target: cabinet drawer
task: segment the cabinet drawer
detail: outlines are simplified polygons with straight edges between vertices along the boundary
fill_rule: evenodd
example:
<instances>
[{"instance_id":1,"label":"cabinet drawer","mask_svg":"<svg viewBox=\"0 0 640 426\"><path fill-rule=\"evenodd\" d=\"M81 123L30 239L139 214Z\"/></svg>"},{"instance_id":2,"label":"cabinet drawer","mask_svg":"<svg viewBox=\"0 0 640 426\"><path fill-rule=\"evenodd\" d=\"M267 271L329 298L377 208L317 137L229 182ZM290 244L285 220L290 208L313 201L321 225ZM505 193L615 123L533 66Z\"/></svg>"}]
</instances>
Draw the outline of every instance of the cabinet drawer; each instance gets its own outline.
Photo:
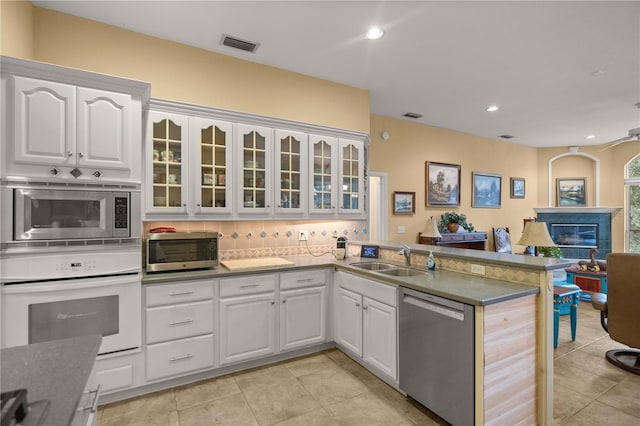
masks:
<instances>
[{"instance_id":1,"label":"cabinet drawer","mask_svg":"<svg viewBox=\"0 0 640 426\"><path fill-rule=\"evenodd\" d=\"M277 277L274 273L267 275L258 275L224 279L220 279L220 298L249 294L275 291L276 287Z\"/></svg>"},{"instance_id":2,"label":"cabinet drawer","mask_svg":"<svg viewBox=\"0 0 640 426\"><path fill-rule=\"evenodd\" d=\"M214 294L213 280L202 280L200 281L190 281L182 283L152 286L145 286L146 298L146 306L153 306L164 305L188 302L201 300L212 299Z\"/></svg>"},{"instance_id":3,"label":"cabinet drawer","mask_svg":"<svg viewBox=\"0 0 640 426\"><path fill-rule=\"evenodd\" d=\"M463 235L457 235L453 234L451 235L447 234L449 235L443 235L440 240L440 241L445 243L449 242L458 241L463 241L465 240L465 236Z\"/></svg>"},{"instance_id":4,"label":"cabinet drawer","mask_svg":"<svg viewBox=\"0 0 640 426\"><path fill-rule=\"evenodd\" d=\"M146 340L147 344L157 343L163 341L179 339L204 334L213 333L214 321L214 309L213 300L169 306L152 307L146 309Z\"/></svg>"},{"instance_id":5,"label":"cabinet drawer","mask_svg":"<svg viewBox=\"0 0 640 426\"><path fill-rule=\"evenodd\" d=\"M107 394L116 391L138 386L142 383L142 368L141 366L143 361L142 352L136 352L138 353L102 359L98 358L94 365L94 371L93 378L88 388L92 389L97 387L98 384L102 385L101 394Z\"/></svg>"},{"instance_id":6,"label":"cabinet drawer","mask_svg":"<svg viewBox=\"0 0 640 426\"><path fill-rule=\"evenodd\" d=\"M197 337L152 345L147 346L146 351L146 363L147 379L151 380L188 373L192 371L214 367L214 346L213 335L206 335Z\"/></svg>"},{"instance_id":7,"label":"cabinet drawer","mask_svg":"<svg viewBox=\"0 0 640 426\"><path fill-rule=\"evenodd\" d=\"M397 307L397 287L393 285L389 285L346 273L339 273L340 281L340 287L344 288L368 297L394 307Z\"/></svg>"},{"instance_id":8,"label":"cabinet drawer","mask_svg":"<svg viewBox=\"0 0 640 426\"><path fill-rule=\"evenodd\" d=\"M475 233L477 234L467 234L465 237L466 240L486 240L486 234L481 234Z\"/></svg>"},{"instance_id":9,"label":"cabinet drawer","mask_svg":"<svg viewBox=\"0 0 640 426\"><path fill-rule=\"evenodd\" d=\"M320 269L318 270L308 270L297 272L280 273L280 288L281 290L326 285L326 269Z\"/></svg>"}]
</instances>

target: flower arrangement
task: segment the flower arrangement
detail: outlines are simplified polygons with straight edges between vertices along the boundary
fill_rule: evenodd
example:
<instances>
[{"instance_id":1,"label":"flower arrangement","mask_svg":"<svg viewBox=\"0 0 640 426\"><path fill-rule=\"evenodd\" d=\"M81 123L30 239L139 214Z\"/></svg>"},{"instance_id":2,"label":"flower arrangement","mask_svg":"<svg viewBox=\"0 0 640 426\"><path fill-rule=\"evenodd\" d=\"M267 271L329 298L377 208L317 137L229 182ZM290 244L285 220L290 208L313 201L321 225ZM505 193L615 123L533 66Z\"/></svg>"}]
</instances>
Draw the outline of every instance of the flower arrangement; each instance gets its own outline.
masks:
<instances>
[{"instance_id":1,"label":"flower arrangement","mask_svg":"<svg viewBox=\"0 0 640 426\"><path fill-rule=\"evenodd\" d=\"M447 230L450 232L456 232L459 226L464 228L468 232L473 232L475 229L472 223L468 222L465 214L455 212L444 212L441 217L438 227L441 232L445 232ZM451 224L457 224L458 226L448 226Z\"/></svg>"}]
</instances>

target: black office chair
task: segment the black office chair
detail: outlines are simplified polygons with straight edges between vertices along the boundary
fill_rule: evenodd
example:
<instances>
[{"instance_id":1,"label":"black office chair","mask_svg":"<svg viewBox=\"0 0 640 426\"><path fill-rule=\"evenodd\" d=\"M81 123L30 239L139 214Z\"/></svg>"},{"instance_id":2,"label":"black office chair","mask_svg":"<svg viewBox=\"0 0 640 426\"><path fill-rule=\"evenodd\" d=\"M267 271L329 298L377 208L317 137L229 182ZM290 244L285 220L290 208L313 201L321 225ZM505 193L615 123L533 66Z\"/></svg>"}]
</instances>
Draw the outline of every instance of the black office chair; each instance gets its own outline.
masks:
<instances>
[{"instance_id":1,"label":"black office chair","mask_svg":"<svg viewBox=\"0 0 640 426\"><path fill-rule=\"evenodd\" d=\"M608 332L611 338L632 348L640 348L640 310L637 303L640 299L640 281L638 277L638 266L640 262L640 254L622 253L608 253L607 258L607 294L595 293L591 296L592 306L600 311L602 327ZM627 371L640 375L640 349L618 349L606 351L606 359L613 364Z\"/></svg>"}]
</instances>

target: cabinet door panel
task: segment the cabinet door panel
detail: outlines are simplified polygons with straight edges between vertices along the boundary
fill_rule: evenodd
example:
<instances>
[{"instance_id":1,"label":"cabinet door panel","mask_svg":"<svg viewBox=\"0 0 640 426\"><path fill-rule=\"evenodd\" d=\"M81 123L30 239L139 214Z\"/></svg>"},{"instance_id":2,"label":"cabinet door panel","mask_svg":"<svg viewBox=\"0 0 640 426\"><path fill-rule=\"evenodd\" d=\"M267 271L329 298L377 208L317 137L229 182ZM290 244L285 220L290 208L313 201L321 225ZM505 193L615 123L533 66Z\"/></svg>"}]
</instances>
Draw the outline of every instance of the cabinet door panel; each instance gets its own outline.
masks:
<instances>
[{"instance_id":1,"label":"cabinet door panel","mask_svg":"<svg viewBox=\"0 0 640 426\"><path fill-rule=\"evenodd\" d=\"M334 138L314 135L309 135L309 165L310 169L309 173L310 177L309 190L309 213L316 214L336 215L337 181L337 162L338 140Z\"/></svg>"},{"instance_id":2,"label":"cabinet door panel","mask_svg":"<svg viewBox=\"0 0 640 426\"><path fill-rule=\"evenodd\" d=\"M342 288L338 288L337 291L336 305L335 309L337 317L336 332L335 338L336 342L359 356L362 356L362 341L363 337L362 330L362 313L361 309L362 303L362 296L351 292Z\"/></svg>"},{"instance_id":3,"label":"cabinet door panel","mask_svg":"<svg viewBox=\"0 0 640 426\"><path fill-rule=\"evenodd\" d=\"M130 121L132 100L130 95L86 88L78 88L78 126L77 149L77 166L114 169L130 170L132 166L130 162L131 154L131 126Z\"/></svg>"},{"instance_id":4,"label":"cabinet door panel","mask_svg":"<svg viewBox=\"0 0 640 426\"><path fill-rule=\"evenodd\" d=\"M15 76L13 80L14 86L14 117L13 162L29 164L66 165L75 164L76 112L76 88L73 86L23 77Z\"/></svg>"},{"instance_id":5,"label":"cabinet door panel","mask_svg":"<svg viewBox=\"0 0 640 426\"><path fill-rule=\"evenodd\" d=\"M246 296L220 300L220 364L227 364L275 353L275 308L274 294L262 295Z\"/></svg>"},{"instance_id":6,"label":"cabinet door panel","mask_svg":"<svg viewBox=\"0 0 640 426\"><path fill-rule=\"evenodd\" d=\"M340 170L339 174L341 181L338 186L339 196L339 212L346 214L362 214L364 211L364 204L365 200L364 193L364 143L361 141L343 140L341 139L339 144Z\"/></svg>"},{"instance_id":7,"label":"cabinet door panel","mask_svg":"<svg viewBox=\"0 0 640 426\"><path fill-rule=\"evenodd\" d=\"M396 351L397 345L396 339L397 333L397 328L396 309L390 306L386 305L365 297L363 301L363 360L374 366L395 380L397 379L397 355Z\"/></svg>"},{"instance_id":8,"label":"cabinet door panel","mask_svg":"<svg viewBox=\"0 0 640 426\"><path fill-rule=\"evenodd\" d=\"M307 135L299 132L276 130L275 145L275 183L274 187L276 212L279 214L300 214L304 213L306 205L307 183L307 155L308 139Z\"/></svg>"},{"instance_id":9,"label":"cabinet door panel","mask_svg":"<svg viewBox=\"0 0 640 426\"><path fill-rule=\"evenodd\" d=\"M281 302L280 307L280 350L288 350L324 342L326 335L326 295L326 287L308 288L298 290L292 290L280 293Z\"/></svg>"}]
</instances>

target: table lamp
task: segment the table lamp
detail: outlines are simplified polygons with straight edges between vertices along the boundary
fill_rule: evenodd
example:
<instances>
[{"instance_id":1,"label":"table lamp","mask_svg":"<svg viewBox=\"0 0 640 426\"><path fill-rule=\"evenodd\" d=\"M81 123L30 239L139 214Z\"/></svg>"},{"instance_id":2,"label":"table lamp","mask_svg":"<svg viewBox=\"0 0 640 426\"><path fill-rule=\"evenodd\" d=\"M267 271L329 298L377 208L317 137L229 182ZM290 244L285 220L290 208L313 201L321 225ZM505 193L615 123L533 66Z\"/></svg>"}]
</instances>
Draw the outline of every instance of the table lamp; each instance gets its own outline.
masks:
<instances>
[{"instance_id":1,"label":"table lamp","mask_svg":"<svg viewBox=\"0 0 640 426\"><path fill-rule=\"evenodd\" d=\"M549 233L546 222L526 222L523 233L520 239L516 244L520 245L536 247L540 246L543 247L556 246Z\"/></svg>"},{"instance_id":2,"label":"table lamp","mask_svg":"<svg viewBox=\"0 0 640 426\"><path fill-rule=\"evenodd\" d=\"M436 238L440 238L441 236L436 224L433 219L433 215L429 218L428 218L424 229L421 235L425 237Z\"/></svg>"}]
</instances>

